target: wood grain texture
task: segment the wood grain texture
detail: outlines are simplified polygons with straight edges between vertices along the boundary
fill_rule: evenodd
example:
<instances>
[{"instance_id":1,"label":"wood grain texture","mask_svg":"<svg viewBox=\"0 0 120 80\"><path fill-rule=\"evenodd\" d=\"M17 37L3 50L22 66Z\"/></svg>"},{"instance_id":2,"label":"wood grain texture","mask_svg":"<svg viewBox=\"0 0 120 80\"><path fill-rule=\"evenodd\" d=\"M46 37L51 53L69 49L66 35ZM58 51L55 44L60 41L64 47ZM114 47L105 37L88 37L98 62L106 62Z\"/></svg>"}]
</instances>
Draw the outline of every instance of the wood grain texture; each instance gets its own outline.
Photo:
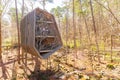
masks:
<instances>
[{"instance_id":1,"label":"wood grain texture","mask_svg":"<svg viewBox=\"0 0 120 80\"><path fill-rule=\"evenodd\" d=\"M21 21L21 28L20 26L21 32L21 44L24 49L27 49L27 52L31 53L33 55L37 56L41 58L47 58L54 52L59 49L62 45L62 41L58 30L57 25L55 21L54 16L49 13L48 12L38 8L35 9L26 15Z\"/></svg>"}]
</instances>

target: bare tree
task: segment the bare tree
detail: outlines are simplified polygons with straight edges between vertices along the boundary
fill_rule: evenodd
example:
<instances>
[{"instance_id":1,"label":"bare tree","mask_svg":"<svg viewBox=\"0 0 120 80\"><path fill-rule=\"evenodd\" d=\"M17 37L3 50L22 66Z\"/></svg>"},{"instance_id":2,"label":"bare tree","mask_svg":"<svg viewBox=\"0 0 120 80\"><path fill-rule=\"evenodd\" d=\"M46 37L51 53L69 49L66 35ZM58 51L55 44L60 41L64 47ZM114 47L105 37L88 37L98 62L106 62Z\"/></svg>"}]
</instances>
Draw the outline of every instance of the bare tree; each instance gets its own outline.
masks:
<instances>
[{"instance_id":1,"label":"bare tree","mask_svg":"<svg viewBox=\"0 0 120 80\"><path fill-rule=\"evenodd\" d=\"M73 1L73 24L74 34L73 39L74 37L74 46L76 49L76 31L75 18L75 9L74 0Z\"/></svg>"},{"instance_id":2,"label":"bare tree","mask_svg":"<svg viewBox=\"0 0 120 80\"><path fill-rule=\"evenodd\" d=\"M98 57L98 61L101 62L100 60L99 47L97 37L97 32L95 22L94 15L93 11L92 0L90 0L90 6L92 18L93 26L95 38L95 40L97 51Z\"/></svg>"},{"instance_id":3,"label":"bare tree","mask_svg":"<svg viewBox=\"0 0 120 80\"><path fill-rule=\"evenodd\" d=\"M18 62L20 65L20 30L19 32L20 28L19 30L19 24L18 15L17 2L16 0L15 1L16 13L16 22L17 26L18 38Z\"/></svg>"},{"instance_id":4,"label":"bare tree","mask_svg":"<svg viewBox=\"0 0 120 80\"><path fill-rule=\"evenodd\" d=\"M22 0L22 18L24 15L24 2L25 4L24 0Z\"/></svg>"},{"instance_id":5,"label":"bare tree","mask_svg":"<svg viewBox=\"0 0 120 80\"><path fill-rule=\"evenodd\" d=\"M2 18L3 16L6 12L6 10L8 7L10 0L3 0L5 1L1 0L0 1L0 60L2 57L2 36L1 33L2 35L1 30L2 25L1 27L2 22Z\"/></svg>"},{"instance_id":6,"label":"bare tree","mask_svg":"<svg viewBox=\"0 0 120 80\"><path fill-rule=\"evenodd\" d=\"M4 78L4 80L8 79L7 78L7 76L6 71L8 74L8 72L5 66L4 65L2 58L2 35L1 30L2 24L1 26L2 22L2 18L3 16L6 12L6 10L8 7L10 0L3 0L5 1L0 0L0 62L2 70L2 75Z\"/></svg>"},{"instance_id":7,"label":"bare tree","mask_svg":"<svg viewBox=\"0 0 120 80\"><path fill-rule=\"evenodd\" d=\"M113 55L112 57L113 51L113 35L111 35L111 56L110 54L111 58L111 62L113 62Z\"/></svg>"},{"instance_id":8,"label":"bare tree","mask_svg":"<svg viewBox=\"0 0 120 80\"><path fill-rule=\"evenodd\" d=\"M68 52L68 6L66 9L65 17L66 19L66 53L69 53ZM67 62L67 54L66 55L66 64ZM66 5L67 6L67 3Z\"/></svg>"}]
</instances>

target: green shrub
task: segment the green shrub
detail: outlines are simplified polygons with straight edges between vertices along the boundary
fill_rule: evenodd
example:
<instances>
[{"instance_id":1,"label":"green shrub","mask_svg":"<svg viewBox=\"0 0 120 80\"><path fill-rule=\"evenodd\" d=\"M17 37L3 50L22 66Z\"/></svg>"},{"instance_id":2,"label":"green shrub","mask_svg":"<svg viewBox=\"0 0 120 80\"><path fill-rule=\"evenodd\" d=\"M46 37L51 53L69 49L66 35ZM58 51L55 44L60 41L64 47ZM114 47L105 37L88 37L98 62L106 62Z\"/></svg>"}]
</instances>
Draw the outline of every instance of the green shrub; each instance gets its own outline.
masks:
<instances>
[{"instance_id":1,"label":"green shrub","mask_svg":"<svg viewBox=\"0 0 120 80\"><path fill-rule=\"evenodd\" d=\"M83 75L79 75L79 79L83 78Z\"/></svg>"},{"instance_id":2,"label":"green shrub","mask_svg":"<svg viewBox=\"0 0 120 80\"><path fill-rule=\"evenodd\" d=\"M110 64L108 64L107 67L108 68L112 70L115 69L114 65Z\"/></svg>"}]
</instances>

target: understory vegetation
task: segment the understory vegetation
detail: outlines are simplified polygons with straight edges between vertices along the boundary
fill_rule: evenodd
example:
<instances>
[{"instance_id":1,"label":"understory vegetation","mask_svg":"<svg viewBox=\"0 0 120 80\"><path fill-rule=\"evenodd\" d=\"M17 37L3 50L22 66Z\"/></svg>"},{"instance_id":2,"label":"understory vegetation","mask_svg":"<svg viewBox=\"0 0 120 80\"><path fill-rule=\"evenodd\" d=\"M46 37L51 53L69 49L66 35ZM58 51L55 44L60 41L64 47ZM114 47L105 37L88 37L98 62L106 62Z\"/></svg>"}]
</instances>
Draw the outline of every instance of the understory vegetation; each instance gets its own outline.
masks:
<instances>
[{"instance_id":1,"label":"understory vegetation","mask_svg":"<svg viewBox=\"0 0 120 80\"><path fill-rule=\"evenodd\" d=\"M120 80L120 0L63 0L58 0L58 2L60 1L62 5L54 5L57 4L55 0L0 0L0 80L7 80L5 79L12 80ZM32 55L27 52L27 49L22 49L20 42L20 22L24 16L36 8L36 5L39 5L42 9L47 11L51 14L54 15L61 37L63 44L61 49L57 51L48 58L46 59L42 59L36 56ZM49 10L48 5L53 5L54 7Z\"/></svg>"}]
</instances>

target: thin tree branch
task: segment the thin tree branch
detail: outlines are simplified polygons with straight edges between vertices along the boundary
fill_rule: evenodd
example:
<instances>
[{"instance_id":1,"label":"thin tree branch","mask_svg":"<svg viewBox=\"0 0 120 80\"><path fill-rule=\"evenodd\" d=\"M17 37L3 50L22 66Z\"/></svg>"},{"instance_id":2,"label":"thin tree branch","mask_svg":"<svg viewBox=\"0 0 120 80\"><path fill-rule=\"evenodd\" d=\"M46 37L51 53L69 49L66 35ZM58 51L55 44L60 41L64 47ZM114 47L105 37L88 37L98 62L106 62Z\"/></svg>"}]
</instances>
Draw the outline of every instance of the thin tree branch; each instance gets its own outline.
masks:
<instances>
[{"instance_id":1,"label":"thin tree branch","mask_svg":"<svg viewBox=\"0 0 120 80\"><path fill-rule=\"evenodd\" d=\"M120 24L120 22L116 16L114 14L110 8L110 7L107 8L102 4L96 0L94 1L96 2L104 8L111 13L115 20Z\"/></svg>"}]
</instances>

